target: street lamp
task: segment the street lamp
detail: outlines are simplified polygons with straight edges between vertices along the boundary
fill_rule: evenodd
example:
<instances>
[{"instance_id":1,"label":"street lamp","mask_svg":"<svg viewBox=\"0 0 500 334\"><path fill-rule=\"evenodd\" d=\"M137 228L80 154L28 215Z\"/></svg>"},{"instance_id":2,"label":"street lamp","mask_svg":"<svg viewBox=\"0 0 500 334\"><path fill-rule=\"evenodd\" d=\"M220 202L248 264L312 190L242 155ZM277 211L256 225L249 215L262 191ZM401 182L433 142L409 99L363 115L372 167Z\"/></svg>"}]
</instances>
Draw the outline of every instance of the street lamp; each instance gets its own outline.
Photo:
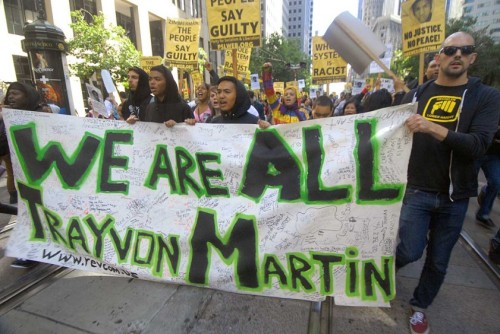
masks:
<instances>
[{"instance_id":1,"label":"street lamp","mask_svg":"<svg viewBox=\"0 0 500 334\"><path fill-rule=\"evenodd\" d=\"M288 63L287 62L286 67L294 71L294 79L296 82L297 78L297 72L295 72L299 69L307 67L305 62L301 62L297 64Z\"/></svg>"}]
</instances>

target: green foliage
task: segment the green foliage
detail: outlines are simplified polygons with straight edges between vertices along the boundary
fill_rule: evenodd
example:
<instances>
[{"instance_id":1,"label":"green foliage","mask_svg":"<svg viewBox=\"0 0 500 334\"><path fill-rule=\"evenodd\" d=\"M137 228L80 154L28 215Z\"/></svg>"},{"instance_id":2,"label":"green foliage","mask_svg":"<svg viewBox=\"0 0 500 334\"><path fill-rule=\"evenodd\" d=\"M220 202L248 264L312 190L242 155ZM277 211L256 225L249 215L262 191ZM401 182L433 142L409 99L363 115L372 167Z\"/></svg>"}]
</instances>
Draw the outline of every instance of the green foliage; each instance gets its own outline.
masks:
<instances>
[{"instance_id":1,"label":"green foliage","mask_svg":"<svg viewBox=\"0 0 500 334\"><path fill-rule=\"evenodd\" d=\"M489 27L485 27L481 29L476 29L474 26L478 18L475 18L466 17L459 20L453 19L449 20L446 26L446 34L447 36L459 31L464 31L469 33L475 38L476 51L478 54L477 60L471 66L468 71L469 75L481 78L483 83L499 88L500 88L500 65L498 61L500 58L500 44L495 44L493 38L488 34Z\"/></svg>"},{"instance_id":2,"label":"green foliage","mask_svg":"<svg viewBox=\"0 0 500 334\"><path fill-rule=\"evenodd\" d=\"M294 71L286 67L286 63L297 64L301 62L306 62L306 67L296 70L297 80L304 79L310 83L310 75L309 71L311 62L310 57L301 51L298 39L292 38L286 38L274 32L269 38L264 39L261 47L252 49L252 54L250 60L250 69L251 73L258 73L261 77L262 65L267 62L271 62L273 66L273 75L274 81L284 81L282 82L292 81L295 79L295 75Z\"/></svg>"},{"instance_id":3,"label":"green foliage","mask_svg":"<svg viewBox=\"0 0 500 334\"><path fill-rule=\"evenodd\" d=\"M208 56L206 52L203 48L200 47L198 50L198 63L199 71L202 73L204 73L204 66L208 59Z\"/></svg>"},{"instance_id":4,"label":"green foliage","mask_svg":"<svg viewBox=\"0 0 500 334\"><path fill-rule=\"evenodd\" d=\"M404 78L411 75L414 79L418 77L419 61L419 56L408 56L410 57L403 56L402 50L395 50L392 60L391 66L391 70L397 75L402 78Z\"/></svg>"},{"instance_id":5,"label":"green foliage","mask_svg":"<svg viewBox=\"0 0 500 334\"><path fill-rule=\"evenodd\" d=\"M485 84L500 88L500 64L497 59L500 59L500 44L495 44L488 32L488 27L480 29L474 28L478 18L465 17L460 19L450 19L446 25L446 37L456 32L461 31L470 33L475 39L476 50L478 57L475 63L468 70L469 75L473 76L480 77ZM391 67L394 72L401 77L409 76L418 77L419 56L404 57L401 50L396 50Z\"/></svg>"},{"instance_id":6,"label":"green foliage","mask_svg":"<svg viewBox=\"0 0 500 334\"><path fill-rule=\"evenodd\" d=\"M71 25L74 33L74 38L69 41L69 54L76 58L75 62L70 65L70 69L73 74L85 81L92 76L95 72L100 73L100 70L107 69L116 81L125 81L129 67L134 66L138 66L141 54L127 36L125 30L119 26L106 25L103 14L96 15L92 15L92 23L88 23L84 18L83 12L75 11L70 13L74 21Z\"/></svg>"}]
</instances>

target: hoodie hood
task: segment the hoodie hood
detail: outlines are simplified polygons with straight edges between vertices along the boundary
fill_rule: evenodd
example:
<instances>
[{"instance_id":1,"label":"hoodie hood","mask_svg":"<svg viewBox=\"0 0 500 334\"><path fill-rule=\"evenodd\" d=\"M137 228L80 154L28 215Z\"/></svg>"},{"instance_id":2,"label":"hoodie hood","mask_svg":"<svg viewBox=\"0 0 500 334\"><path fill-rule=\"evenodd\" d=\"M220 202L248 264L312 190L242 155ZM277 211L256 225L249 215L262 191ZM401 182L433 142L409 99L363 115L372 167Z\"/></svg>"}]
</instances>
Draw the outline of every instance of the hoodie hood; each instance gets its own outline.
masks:
<instances>
[{"instance_id":1,"label":"hoodie hood","mask_svg":"<svg viewBox=\"0 0 500 334\"><path fill-rule=\"evenodd\" d=\"M135 92L130 92L129 98L132 105L138 106L147 98L151 95L151 91L149 87L149 76L145 71L138 67L131 67L128 71L134 71L139 75L139 79L137 88Z\"/></svg>"},{"instance_id":2,"label":"hoodie hood","mask_svg":"<svg viewBox=\"0 0 500 334\"><path fill-rule=\"evenodd\" d=\"M33 87L27 84L20 82L13 82L9 86L5 95L4 102L5 105L8 105L8 97L11 90L18 90L23 92L25 96L25 100L22 106L20 106L16 109L35 111L38 109L41 102L41 97L37 90Z\"/></svg>"},{"instance_id":3,"label":"hoodie hood","mask_svg":"<svg viewBox=\"0 0 500 334\"><path fill-rule=\"evenodd\" d=\"M178 86L172 75L171 71L162 65L152 67L150 71L156 71L161 73L166 80L166 92L164 101L160 101L156 100L156 103L177 103L182 102L181 95L180 97Z\"/></svg>"},{"instance_id":4,"label":"hoodie hood","mask_svg":"<svg viewBox=\"0 0 500 334\"><path fill-rule=\"evenodd\" d=\"M222 117L225 118L234 119L239 118L246 114L251 105L251 102L246 89L243 83L234 77L228 76L224 76L218 80L217 84L219 84L223 81L229 81L233 83L236 87L236 94L237 92L235 103L232 109L227 113L222 113Z\"/></svg>"}]
</instances>

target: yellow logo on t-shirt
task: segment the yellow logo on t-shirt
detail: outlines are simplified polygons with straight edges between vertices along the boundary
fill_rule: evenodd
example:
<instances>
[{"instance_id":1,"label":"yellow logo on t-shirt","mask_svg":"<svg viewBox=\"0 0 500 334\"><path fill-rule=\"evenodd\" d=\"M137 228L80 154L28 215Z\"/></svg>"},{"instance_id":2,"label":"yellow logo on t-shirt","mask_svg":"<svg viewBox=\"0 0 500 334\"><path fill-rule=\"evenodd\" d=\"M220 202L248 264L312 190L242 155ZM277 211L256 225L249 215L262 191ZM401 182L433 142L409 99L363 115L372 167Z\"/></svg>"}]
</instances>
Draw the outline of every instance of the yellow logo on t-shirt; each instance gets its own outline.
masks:
<instances>
[{"instance_id":1,"label":"yellow logo on t-shirt","mask_svg":"<svg viewBox=\"0 0 500 334\"><path fill-rule=\"evenodd\" d=\"M461 97L453 96L433 96L428 100L427 104L424 109L422 115L427 120L435 122L455 122L458 118L458 112L461 101Z\"/></svg>"}]
</instances>

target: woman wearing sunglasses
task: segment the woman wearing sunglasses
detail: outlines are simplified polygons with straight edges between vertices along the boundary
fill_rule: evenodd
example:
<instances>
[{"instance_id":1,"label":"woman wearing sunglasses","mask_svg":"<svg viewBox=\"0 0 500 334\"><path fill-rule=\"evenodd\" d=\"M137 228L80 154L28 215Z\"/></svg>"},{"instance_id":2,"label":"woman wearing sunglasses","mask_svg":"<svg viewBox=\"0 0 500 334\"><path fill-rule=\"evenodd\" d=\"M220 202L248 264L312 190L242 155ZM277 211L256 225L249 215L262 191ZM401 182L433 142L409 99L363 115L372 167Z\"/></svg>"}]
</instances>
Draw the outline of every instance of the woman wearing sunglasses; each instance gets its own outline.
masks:
<instances>
[{"instance_id":1,"label":"woman wearing sunglasses","mask_svg":"<svg viewBox=\"0 0 500 334\"><path fill-rule=\"evenodd\" d=\"M408 118L406 125L409 130L414 133L412 150L408 167L408 176L407 187L400 215L399 243L396 254L396 267L400 268L419 259L427 247L426 260L418 284L410 301L412 312L410 327L412 333L429 333L429 326L424 311L433 302L443 282L452 250L459 237L469 202L469 198L477 196L477 170L475 164L476 160L483 155L491 142L498 124L500 108L500 92L481 83L480 79L468 76L468 68L475 62L477 55L474 51L475 42L472 36L464 32L457 32L446 38L439 53L435 58L439 66L437 80L431 80L406 94L402 103L418 101L418 113Z\"/></svg>"}]
</instances>

